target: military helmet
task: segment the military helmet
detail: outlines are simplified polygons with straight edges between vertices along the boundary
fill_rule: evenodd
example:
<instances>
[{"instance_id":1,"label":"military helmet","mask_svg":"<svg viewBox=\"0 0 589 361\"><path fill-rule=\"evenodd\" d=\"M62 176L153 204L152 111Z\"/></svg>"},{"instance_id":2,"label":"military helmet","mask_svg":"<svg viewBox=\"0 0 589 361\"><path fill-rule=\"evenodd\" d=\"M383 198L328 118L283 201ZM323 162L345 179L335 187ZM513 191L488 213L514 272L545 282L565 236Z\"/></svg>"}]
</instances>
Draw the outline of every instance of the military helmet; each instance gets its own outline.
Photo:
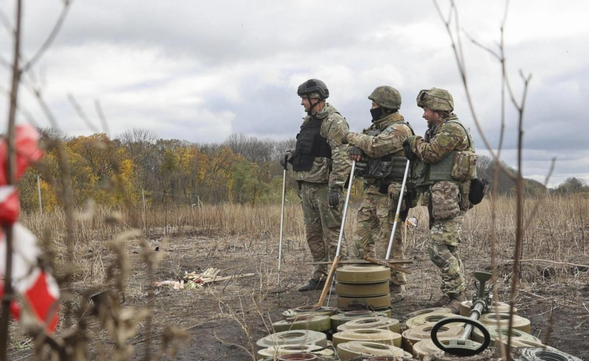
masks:
<instances>
[{"instance_id":1,"label":"military helmet","mask_svg":"<svg viewBox=\"0 0 589 361\"><path fill-rule=\"evenodd\" d=\"M401 103L401 96L398 90L390 86L379 86L374 90L368 98L381 107L389 109L400 109Z\"/></svg>"},{"instance_id":2,"label":"military helmet","mask_svg":"<svg viewBox=\"0 0 589 361\"><path fill-rule=\"evenodd\" d=\"M310 96L315 93L318 94L319 99L327 99L329 96L329 91L325 83L318 79L309 79L303 83L298 87L297 94L302 97L305 96Z\"/></svg>"},{"instance_id":3,"label":"military helmet","mask_svg":"<svg viewBox=\"0 0 589 361\"><path fill-rule=\"evenodd\" d=\"M438 88L434 88L427 90L421 90L417 97L417 105L422 108L426 107L432 110L439 111L447 111L452 112L454 108L453 97L447 90Z\"/></svg>"}]
</instances>

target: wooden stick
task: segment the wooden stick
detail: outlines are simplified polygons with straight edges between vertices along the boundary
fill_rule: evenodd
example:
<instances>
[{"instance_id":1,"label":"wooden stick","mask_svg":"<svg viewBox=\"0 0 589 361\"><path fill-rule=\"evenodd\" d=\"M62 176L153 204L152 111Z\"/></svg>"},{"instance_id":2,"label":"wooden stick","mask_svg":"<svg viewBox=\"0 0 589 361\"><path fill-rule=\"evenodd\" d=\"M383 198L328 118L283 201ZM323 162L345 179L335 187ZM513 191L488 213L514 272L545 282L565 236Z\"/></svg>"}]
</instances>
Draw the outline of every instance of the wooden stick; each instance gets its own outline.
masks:
<instances>
[{"instance_id":1,"label":"wooden stick","mask_svg":"<svg viewBox=\"0 0 589 361\"><path fill-rule=\"evenodd\" d=\"M391 264L412 264L414 260L400 259L390 259L388 260L378 260L381 262ZM339 264L369 264L374 263L364 260L341 260L340 259ZM308 264L313 265L332 264L332 262L328 261L318 261L314 262L305 263Z\"/></svg>"},{"instance_id":2,"label":"wooden stick","mask_svg":"<svg viewBox=\"0 0 589 361\"><path fill-rule=\"evenodd\" d=\"M319 300L315 306L317 308L323 307L323 303L324 303L331 285L331 281L333 277L338 264L340 260L341 256L340 257L339 255L334 258L333 263L330 269L322 292Z\"/></svg>"}]
</instances>

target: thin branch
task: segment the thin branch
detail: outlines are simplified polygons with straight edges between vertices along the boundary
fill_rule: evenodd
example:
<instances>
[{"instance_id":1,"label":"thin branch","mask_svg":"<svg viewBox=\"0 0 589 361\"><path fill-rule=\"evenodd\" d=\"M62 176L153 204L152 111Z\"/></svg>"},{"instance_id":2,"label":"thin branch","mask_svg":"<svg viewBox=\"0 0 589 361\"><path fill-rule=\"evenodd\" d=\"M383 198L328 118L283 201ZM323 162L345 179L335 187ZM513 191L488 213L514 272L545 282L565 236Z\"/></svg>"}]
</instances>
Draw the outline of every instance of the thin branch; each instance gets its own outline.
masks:
<instances>
[{"instance_id":1,"label":"thin branch","mask_svg":"<svg viewBox=\"0 0 589 361\"><path fill-rule=\"evenodd\" d=\"M99 100L95 100L95 108L98 116L101 122L103 128L106 134L110 137L110 133L109 130L108 123L102 109L102 107Z\"/></svg>"},{"instance_id":2,"label":"thin branch","mask_svg":"<svg viewBox=\"0 0 589 361\"><path fill-rule=\"evenodd\" d=\"M89 118L85 113L81 107L77 102L72 94L68 94L68 99L74 108L79 117L83 120L86 125L95 133L99 133L99 132L98 128L93 125L91 120Z\"/></svg>"},{"instance_id":3,"label":"thin branch","mask_svg":"<svg viewBox=\"0 0 589 361\"><path fill-rule=\"evenodd\" d=\"M22 0L17 0L15 9L16 27L13 40L14 40L12 71L12 79L9 110L8 117L8 127L6 141L8 150L7 155L7 169L5 170L7 174L7 185L15 185L16 161L15 136L15 127L21 71L19 62L21 45L22 5ZM12 286L13 224L2 225L4 231L6 247L4 285L4 295L2 301L2 310L0 318L0 361L7 361L7 351L10 337L9 332L9 309L14 296L14 291Z\"/></svg>"},{"instance_id":4,"label":"thin branch","mask_svg":"<svg viewBox=\"0 0 589 361\"><path fill-rule=\"evenodd\" d=\"M547 197L544 197L538 201L532 209L532 211L526 220L524 224L524 229L528 229L535 218L535 216L540 208L540 203ZM552 158L551 166L547 175L545 179L544 185L546 188L551 177L555 167L556 158Z\"/></svg>"},{"instance_id":5,"label":"thin branch","mask_svg":"<svg viewBox=\"0 0 589 361\"><path fill-rule=\"evenodd\" d=\"M51 45L57 36L67 16L70 5L74 0L64 0L64 5L62 9L61 13L58 19L49 35L45 41L28 63L23 67L23 72L27 72L41 57L44 53Z\"/></svg>"}]
</instances>

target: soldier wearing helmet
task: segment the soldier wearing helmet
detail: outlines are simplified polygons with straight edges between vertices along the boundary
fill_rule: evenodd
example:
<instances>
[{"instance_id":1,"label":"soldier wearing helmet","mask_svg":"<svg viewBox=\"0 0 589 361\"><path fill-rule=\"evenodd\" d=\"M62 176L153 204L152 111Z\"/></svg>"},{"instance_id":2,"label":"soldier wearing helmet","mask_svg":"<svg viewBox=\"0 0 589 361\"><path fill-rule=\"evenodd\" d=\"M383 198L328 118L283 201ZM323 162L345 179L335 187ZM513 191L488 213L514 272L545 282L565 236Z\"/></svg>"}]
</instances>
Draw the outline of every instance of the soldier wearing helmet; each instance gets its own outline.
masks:
<instances>
[{"instance_id":1,"label":"soldier wearing helmet","mask_svg":"<svg viewBox=\"0 0 589 361\"><path fill-rule=\"evenodd\" d=\"M281 163L284 167L287 162L291 164L300 189L307 242L314 261L326 261L335 257L342 219L342 194L344 185L350 173L351 163L347 156L347 147L341 143L342 136L349 131L348 123L334 107L325 101L329 96L329 90L323 81L316 79L309 79L298 87L297 93L301 98L301 103L307 115L304 119L297 137L295 149L286 151L281 158ZM315 265L310 281L299 288L300 292L320 289L324 286L327 273L327 265ZM346 258L347 252L346 241L342 240L341 253L342 259Z\"/></svg>"},{"instance_id":2,"label":"soldier wearing helmet","mask_svg":"<svg viewBox=\"0 0 589 361\"><path fill-rule=\"evenodd\" d=\"M351 145L349 149L350 159L357 161L358 169L357 175L362 178L364 185L364 190L362 203L357 213L357 222L354 234L354 241L361 257L385 258L391 233L407 160L403 152L403 141L409 136L414 134L412 128L398 111L401 106L401 96L397 89L390 86L379 86L367 98L373 102L370 111L372 118L372 124L361 133L348 132L342 141ZM390 286L393 302L402 299L406 281L405 274L393 271ZM397 228L393 243L392 254L393 258L404 258L404 247L400 228Z\"/></svg>"},{"instance_id":3,"label":"soldier wearing helmet","mask_svg":"<svg viewBox=\"0 0 589 361\"><path fill-rule=\"evenodd\" d=\"M404 144L406 157L418 161L414 170L417 186L424 194L424 200L428 207L430 219L430 232L429 255L434 264L439 268L442 278L441 290L444 295L433 305L438 306L449 306L457 311L462 301L466 300L464 278L464 266L459 253L459 248L463 219L466 211L472 207L468 199L470 188L470 181L476 177L476 151L470 130L463 126L453 112L454 108L453 98L447 90L436 88L422 90L417 97L417 105L424 109L423 118L427 120L428 129L424 138L417 136L409 137Z\"/></svg>"}]
</instances>

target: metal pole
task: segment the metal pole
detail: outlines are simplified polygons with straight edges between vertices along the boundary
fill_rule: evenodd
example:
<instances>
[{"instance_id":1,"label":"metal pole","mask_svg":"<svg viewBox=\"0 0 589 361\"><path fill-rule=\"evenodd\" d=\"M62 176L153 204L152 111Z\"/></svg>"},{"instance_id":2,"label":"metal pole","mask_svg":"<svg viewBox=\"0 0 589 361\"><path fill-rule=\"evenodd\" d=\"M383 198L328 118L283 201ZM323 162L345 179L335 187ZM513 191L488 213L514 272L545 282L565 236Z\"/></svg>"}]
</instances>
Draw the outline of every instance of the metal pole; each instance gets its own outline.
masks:
<instances>
[{"instance_id":1,"label":"metal pole","mask_svg":"<svg viewBox=\"0 0 589 361\"><path fill-rule=\"evenodd\" d=\"M336 252L336 257L338 257L340 253L341 249L341 247L344 231L348 206L351 192L352 184L354 176L355 166L356 162L352 160L352 163L349 183L344 206L341 225L340 232L338 240L338 244Z\"/></svg>"},{"instance_id":2,"label":"metal pole","mask_svg":"<svg viewBox=\"0 0 589 361\"><path fill-rule=\"evenodd\" d=\"M38 174L37 176L37 183L38 193L38 197L40 213L42 216L43 214L42 198L41 191L40 181L40 177Z\"/></svg>"},{"instance_id":3,"label":"metal pole","mask_svg":"<svg viewBox=\"0 0 589 361\"><path fill-rule=\"evenodd\" d=\"M410 162L411 161L407 160L406 165L404 176L398 202L394 219L394 223L390 237L386 254L385 259L389 259L397 226L400 220L400 214L404 193L405 188L408 175L410 166Z\"/></svg>"},{"instance_id":4,"label":"metal pole","mask_svg":"<svg viewBox=\"0 0 589 361\"><path fill-rule=\"evenodd\" d=\"M142 187L142 198L143 208L143 212L142 219L143 217L144 234L148 233L147 232L146 225L146 204L145 199L144 190Z\"/></svg>"},{"instance_id":5,"label":"metal pole","mask_svg":"<svg viewBox=\"0 0 589 361\"><path fill-rule=\"evenodd\" d=\"M350 176L346 198L343 211L342 219L336 252L332 265L329 271L325 285L319 300L315 307L318 308L322 307L327 295L329 289L329 296L331 296L331 286L334 280L335 280L334 276L335 270L340 260L340 254L342 241L345 227L346 217L354 175L356 161L352 161L351 171ZM329 299L327 300L328 304L329 304Z\"/></svg>"},{"instance_id":6,"label":"metal pole","mask_svg":"<svg viewBox=\"0 0 589 361\"><path fill-rule=\"evenodd\" d=\"M281 283L281 279L280 277L281 273L282 253L283 232L284 222L284 210L285 206L286 188L286 184L287 164L285 158L285 163L283 172L282 195L281 209L280 226L279 238L278 271L278 284L280 288Z\"/></svg>"}]
</instances>

